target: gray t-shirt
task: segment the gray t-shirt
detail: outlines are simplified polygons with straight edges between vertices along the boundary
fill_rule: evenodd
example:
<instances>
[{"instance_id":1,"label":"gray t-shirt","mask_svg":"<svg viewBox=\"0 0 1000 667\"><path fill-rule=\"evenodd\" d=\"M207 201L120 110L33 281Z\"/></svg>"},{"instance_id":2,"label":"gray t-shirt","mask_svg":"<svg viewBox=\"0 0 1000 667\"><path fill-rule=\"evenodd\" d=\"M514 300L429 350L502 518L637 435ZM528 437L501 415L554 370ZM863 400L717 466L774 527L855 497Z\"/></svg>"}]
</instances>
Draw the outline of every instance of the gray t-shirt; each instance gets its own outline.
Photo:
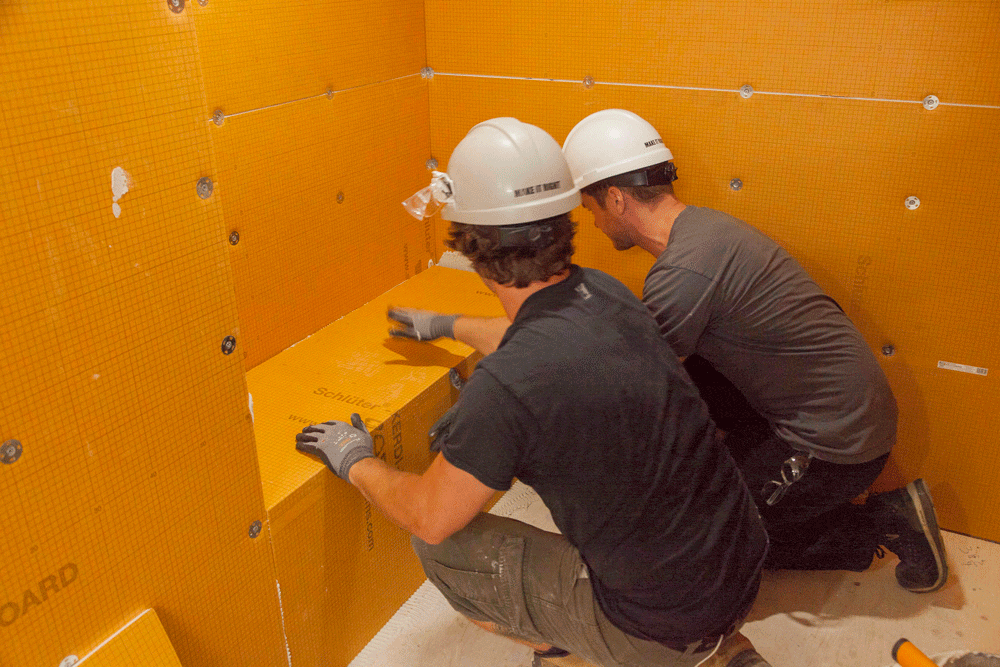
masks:
<instances>
[{"instance_id":1,"label":"gray t-shirt","mask_svg":"<svg viewBox=\"0 0 1000 667\"><path fill-rule=\"evenodd\" d=\"M730 215L710 209L688 206L677 216L665 252L658 257L645 279L643 299L659 324L661 334L681 358L697 352L736 386L759 413L769 420L777 435L796 449L807 451L822 460L843 464L865 463L889 452L896 440L897 406L886 377L859 331L831 297L827 296L794 258L764 234Z\"/></svg>"}]
</instances>

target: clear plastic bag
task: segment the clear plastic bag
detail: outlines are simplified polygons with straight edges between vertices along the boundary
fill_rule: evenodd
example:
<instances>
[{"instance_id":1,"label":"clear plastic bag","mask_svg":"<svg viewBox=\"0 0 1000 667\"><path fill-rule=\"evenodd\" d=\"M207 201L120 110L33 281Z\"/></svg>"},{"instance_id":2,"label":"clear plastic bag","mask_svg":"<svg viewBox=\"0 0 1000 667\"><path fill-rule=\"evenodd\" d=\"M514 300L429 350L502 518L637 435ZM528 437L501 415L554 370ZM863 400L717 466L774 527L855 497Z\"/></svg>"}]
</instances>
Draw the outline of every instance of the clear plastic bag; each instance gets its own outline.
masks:
<instances>
[{"instance_id":1,"label":"clear plastic bag","mask_svg":"<svg viewBox=\"0 0 1000 667\"><path fill-rule=\"evenodd\" d=\"M452 181L445 172L433 171L430 185L424 188L405 200L402 204L406 211L418 220L422 220L430 217L437 213L444 205L454 202Z\"/></svg>"}]
</instances>

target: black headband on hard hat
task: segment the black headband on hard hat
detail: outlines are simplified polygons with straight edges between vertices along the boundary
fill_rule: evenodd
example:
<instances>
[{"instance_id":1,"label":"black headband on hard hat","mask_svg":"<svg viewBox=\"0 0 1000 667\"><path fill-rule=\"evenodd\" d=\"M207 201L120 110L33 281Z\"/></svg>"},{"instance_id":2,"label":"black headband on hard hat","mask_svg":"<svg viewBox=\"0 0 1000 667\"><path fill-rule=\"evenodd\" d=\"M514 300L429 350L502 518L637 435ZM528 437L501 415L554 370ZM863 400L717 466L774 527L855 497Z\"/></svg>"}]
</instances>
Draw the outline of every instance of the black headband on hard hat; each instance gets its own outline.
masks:
<instances>
[{"instance_id":1,"label":"black headband on hard hat","mask_svg":"<svg viewBox=\"0 0 1000 667\"><path fill-rule=\"evenodd\" d=\"M678 179L676 167L673 162L667 161L662 163L617 175L606 179L606 183L610 186L627 187L650 186L667 185Z\"/></svg>"},{"instance_id":2,"label":"black headband on hard hat","mask_svg":"<svg viewBox=\"0 0 1000 667\"><path fill-rule=\"evenodd\" d=\"M547 247L553 242L554 232L552 224L542 221L500 226L495 227L499 233L499 247L504 248L522 247L540 249Z\"/></svg>"}]
</instances>

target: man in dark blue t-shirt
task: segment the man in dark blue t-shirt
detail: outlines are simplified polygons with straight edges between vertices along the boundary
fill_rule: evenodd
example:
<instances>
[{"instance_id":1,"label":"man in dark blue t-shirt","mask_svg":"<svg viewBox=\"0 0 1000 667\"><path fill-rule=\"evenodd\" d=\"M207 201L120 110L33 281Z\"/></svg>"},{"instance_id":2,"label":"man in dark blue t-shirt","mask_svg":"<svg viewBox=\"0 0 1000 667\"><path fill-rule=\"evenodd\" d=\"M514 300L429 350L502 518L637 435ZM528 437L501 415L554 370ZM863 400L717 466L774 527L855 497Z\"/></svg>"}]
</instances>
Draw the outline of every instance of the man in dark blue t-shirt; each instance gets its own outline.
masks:
<instances>
[{"instance_id":1,"label":"man in dark blue t-shirt","mask_svg":"<svg viewBox=\"0 0 1000 667\"><path fill-rule=\"evenodd\" d=\"M329 422L304 429L297 447L319 456L414 537L412 542L427 574L455 608L479 626L533 647L540 659L576 654L598 665L697 665L767 666L739 630L757 594L767 541L759 514L730 453L716 441L706 407L639 299L608 274L572 265L574 225L567 214L579 201L557 143L541 130L512 119L496 119L476 126L452 153L448 175L438 175L431 194L445 200L444 216L453 222L448 246L462 253L499 298L511 322L496 350L478 364L436 438L442 452L422 476L400 472L372 457L370 438L360 423ZM480 512L496 490L507 490L515 477L534 488L551 512L560 535ZM397 308L389 315L403 326L393 333L425 341L442 335L463 338L461 318Z\"/></svg>"}]
</instances>

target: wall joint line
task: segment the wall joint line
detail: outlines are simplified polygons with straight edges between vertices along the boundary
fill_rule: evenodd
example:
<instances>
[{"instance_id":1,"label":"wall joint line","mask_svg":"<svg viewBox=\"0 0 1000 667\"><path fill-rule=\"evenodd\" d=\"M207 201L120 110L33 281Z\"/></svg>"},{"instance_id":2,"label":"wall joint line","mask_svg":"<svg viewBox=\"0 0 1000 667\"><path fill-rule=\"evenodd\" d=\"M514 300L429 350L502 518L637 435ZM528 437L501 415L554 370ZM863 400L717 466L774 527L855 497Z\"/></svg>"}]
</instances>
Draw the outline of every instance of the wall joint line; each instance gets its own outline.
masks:
<instances>
[{"instance_id":1,"label":"wall joint line","mask_svg":"<svg viewBox=\"0 0 1000 667\"><path fill-rule=\"evenodd\" d=\"M752 95L766 95L853 101L860 101L905 104L923 104L923 100L914 100L817 94L771 91L764 91L754 89ZM719 92L739 94L741 88L720 88L622 82L611 82L593 81L593 86L608 86L712 92ZM550 78L475 74L448 72L435 72L435 76L450 77L459 77L503 80L548 82L582 84L583 80L558 79ZM971 104L940 101L939 106L967 107L1000 110L1000 105L989 105Z\"/></svg>"}]
</instances>

